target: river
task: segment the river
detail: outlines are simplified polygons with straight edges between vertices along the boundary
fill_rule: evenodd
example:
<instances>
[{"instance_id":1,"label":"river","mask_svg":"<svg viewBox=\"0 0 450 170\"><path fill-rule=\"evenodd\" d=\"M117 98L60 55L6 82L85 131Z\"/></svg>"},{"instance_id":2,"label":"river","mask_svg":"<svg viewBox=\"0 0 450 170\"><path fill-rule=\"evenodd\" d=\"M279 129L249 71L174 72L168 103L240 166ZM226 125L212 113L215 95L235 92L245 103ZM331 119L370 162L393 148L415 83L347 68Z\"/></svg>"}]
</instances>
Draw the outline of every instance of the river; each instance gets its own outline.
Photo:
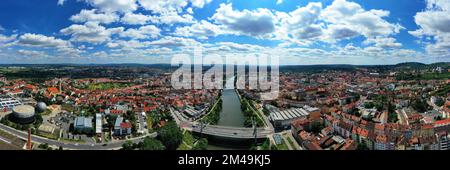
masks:
<instances>
[{"instance_id":1,"label":"river","mask_svg":"<svg viewBox=\"0 0 450 170\"><path fill-rule=\"evenodd\" d=\"M225 87L222 91L222 97L221 95L222 103L222 109L220 115L220 120L218 121L218 125L224 126L243 127L245 118L243 113L241 110L241 105L239 97L234 88L234 77L226 81ZM236 146L236 143L239 143L239 141L230 141L230 139L223 139L216 137L209 137L209 143L208 150L217 150L240 149L245 149L245 146Z\"/></svg>"}]
</instances>

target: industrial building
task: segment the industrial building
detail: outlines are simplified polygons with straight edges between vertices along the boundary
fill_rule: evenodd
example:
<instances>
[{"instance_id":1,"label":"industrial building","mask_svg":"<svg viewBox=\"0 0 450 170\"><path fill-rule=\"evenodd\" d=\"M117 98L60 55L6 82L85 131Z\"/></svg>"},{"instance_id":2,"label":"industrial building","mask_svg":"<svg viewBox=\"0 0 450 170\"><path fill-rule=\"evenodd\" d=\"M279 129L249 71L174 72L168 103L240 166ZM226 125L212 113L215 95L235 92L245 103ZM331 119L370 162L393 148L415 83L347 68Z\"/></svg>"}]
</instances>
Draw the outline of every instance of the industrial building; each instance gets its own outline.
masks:
<instances>
[{"instance_id":1,"label":"industrial building","mask_svg":"<svg viewBox=\"0 0 450 170\"><path fill-rule=\"evenodd\" d=\"M91 133L93 131L92 118L90 117L77 117L74 122L74 130L78 132Z\"/></svg>"},{"instance_id":2,"label":"industrial building","mask_svg":"<svg viewBox=\"0 0 450 170\"><path fill-rule=\"evenodd\" d=\"M0 98L0 112L5 112L10 111L16 106L22 105L21 101L17 100L18 99L7 97L9 98Z\"/></svg>"},{"instance_id":3,"label":"industrial building","mask_svg":"<svg viewBox=\"0 0 450 170\"><path fill-rule=\"evenodd\" d=\"M97 134L101 134L102 132L102 115L100 114L96 114L96 122L95 127L96 125L95 132Z\"/></svg>"},{"instance_id":4,"label":"industrial building","mask_svg":"<svg viewBox=\"0 0 450 170\"><path fill-rule=\"evenodd\" d=\"M34 122L35 120L35 109L33 106L27 105L19 105L13 107L11 117L10 115L10 120L16 123L23 124L29 124Z\"/></svg>"},{"instance_id":5,"label":"industrial building","mask_svg":"<svg viewBox=\"0 0 450 170\"><path fill-rule=\"evenodd\" d=\"M310 106L306 106L303 108L294 108L281 111L277 111L273 112L270 113L269 119L272 123L275 129L279 130L286 129L290 127L292 121L300 118L307 117L310 113L318 110L317 108L309 107Z\"/></svg>"}]
</instances>

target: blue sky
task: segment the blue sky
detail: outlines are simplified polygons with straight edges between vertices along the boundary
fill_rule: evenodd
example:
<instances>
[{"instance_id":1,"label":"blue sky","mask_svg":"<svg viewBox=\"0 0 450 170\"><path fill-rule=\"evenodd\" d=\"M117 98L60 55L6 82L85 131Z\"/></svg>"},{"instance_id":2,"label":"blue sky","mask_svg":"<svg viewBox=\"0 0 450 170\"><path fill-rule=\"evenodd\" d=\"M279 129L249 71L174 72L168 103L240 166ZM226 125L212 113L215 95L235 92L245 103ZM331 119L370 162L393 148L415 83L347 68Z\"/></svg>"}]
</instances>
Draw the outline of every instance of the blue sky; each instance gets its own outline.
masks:
<instances>
[{"instance_id":1,"label":"blue sky","mask_svg":"<svg viewBox=\"0 0 450 170\"><path fill-rule=\"evenodd\" d=\"M249 55L279 55L280 64L392 64L413 61L430 63L450 60L450 0L364 0L326 0L322 1L290 0L157 0L48 0L44 1L26 0L2 0L0 7L0 64L37 63L170 63L172 56L178 54L192 54L194 48L201 48L204 55L237 56L245 58Z\"/></svg>"}]
</instances>

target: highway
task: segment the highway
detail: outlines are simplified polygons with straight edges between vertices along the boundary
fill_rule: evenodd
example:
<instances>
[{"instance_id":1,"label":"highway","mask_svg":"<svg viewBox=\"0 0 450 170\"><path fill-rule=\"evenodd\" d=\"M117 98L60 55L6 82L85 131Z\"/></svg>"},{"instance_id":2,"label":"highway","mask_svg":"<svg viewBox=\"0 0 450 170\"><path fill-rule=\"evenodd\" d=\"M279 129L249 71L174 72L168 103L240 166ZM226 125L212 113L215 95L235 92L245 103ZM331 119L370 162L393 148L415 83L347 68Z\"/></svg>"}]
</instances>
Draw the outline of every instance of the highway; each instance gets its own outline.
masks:
<instances>
[{"instance_id":1,"label":"highway","mask_svg":"<svg viewBox=\"0 0 450 170\"><path fill-rule=\"evenodd\" d=\"M32 141L35 143L39 143L41 144L46 143L50 145L51 146L58 147L62 146L64 149L75 150L116 150L121 148L123 143L124 143L129 140L122 140L108 143L104 147L104 143L99 144L95 144L75 143L71 143L54 140L34 135L32 135ZM28 136L26 132L20 131L2 124L0 124L0 129L13 135L24 140L27 140ZM136 143L142 141L144 137L148 136L152 137L156 137L157 133L155 131L154 133L136 138L130 139L133 143Z\"/></svg>"}]
</instances>

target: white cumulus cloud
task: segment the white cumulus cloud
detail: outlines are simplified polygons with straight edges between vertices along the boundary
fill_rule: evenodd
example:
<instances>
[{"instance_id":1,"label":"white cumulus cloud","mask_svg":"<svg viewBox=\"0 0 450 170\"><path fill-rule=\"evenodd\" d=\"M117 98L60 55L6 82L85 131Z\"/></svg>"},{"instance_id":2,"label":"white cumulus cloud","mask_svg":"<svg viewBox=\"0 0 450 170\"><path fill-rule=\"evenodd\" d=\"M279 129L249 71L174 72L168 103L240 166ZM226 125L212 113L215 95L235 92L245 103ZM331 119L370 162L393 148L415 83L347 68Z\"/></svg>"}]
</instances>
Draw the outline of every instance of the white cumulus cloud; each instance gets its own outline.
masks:
<instances>
[{"instance_id":1,"label":"white cumulus cloud","mask_svg":"<svg viewBox=\"0 0 450 170\"><path fill-rule=\"evenodd\" d=\"M259 8L255 10L244 10L240 11L236 10L233 10L231 2L228 4L221 4L219 8L217 9L215 14L211 17L216 23L224 26L227 31L233 32L239 35L246 35L255 36L259 37L267 35L275 31L275 18L273 14L270 10L263 8Z\"/></svg>"},{"instance_id":2,"label":"white cumulus cloud","mask_svg":"<svg viewBox=\"0 0 450 170\"><path fill-rule=\"evenodd\" d=\"M80 23L92 21L93 22L97 22L101 23L108 24L118 21L119 18L117 14L113 13L101 13L97 12L97 9L93 9L89 10L83 9L78 14L71 16L70 20L74 22L76 22Z\"/></svg>"},{"instance_id":3,"label":"white cumulus cloud","mask_svg":"<svg viewBox=\"0 0 450 170\"><path fill-rule=\"evenodd\" d=\"M122 27L112 28L108 28L108 29L100 25L96 22L88 22L83 25L81 25L75 24L61 30L60 31L62 34L67 35L71 35L71 41L83 42L87 42L95 44L103 43L103 42L111 40L111 35L116 34L123 32L124 28Z\"/></svg>"}]
</instances>

